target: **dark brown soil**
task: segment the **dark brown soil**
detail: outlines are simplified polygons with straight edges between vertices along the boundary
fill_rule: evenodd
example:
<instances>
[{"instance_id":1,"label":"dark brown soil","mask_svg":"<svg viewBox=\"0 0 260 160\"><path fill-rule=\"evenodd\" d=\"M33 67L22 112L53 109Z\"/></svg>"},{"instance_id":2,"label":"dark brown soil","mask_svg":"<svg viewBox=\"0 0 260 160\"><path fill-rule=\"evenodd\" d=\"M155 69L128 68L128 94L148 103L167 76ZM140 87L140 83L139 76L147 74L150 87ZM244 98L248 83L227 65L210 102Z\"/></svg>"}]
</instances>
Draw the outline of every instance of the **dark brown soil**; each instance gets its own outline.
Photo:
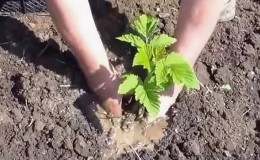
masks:
<instances>
[{"instance_id":1,"label":"dark brown soil","mask_svg":"<svg viewBox=\"0 0 260 160\"><path fill-rule=\"evenodd\" d=\"M103 132L94 116L90 117L88 106L93 100L85 82L85 79L75 61L60 38L52 23L50 17L33 14L17 15L13 18L7 17L0 17L0 114L0 159L101 159L111 149L109 133ZM136 149L132 152L113 157L120 159L138 159L137 154L143 159L228 159L254 160L260 158L260 62L260 3L256 0L245 0L238 2L236 17L233 21L218 24L212 37L200 57L195 67L199 78L204 87L199 91L194 91L188 94L184 92L180 95L176 107L177 114L171 118L173 122L167 129L166 136L156 143L154 150ZM163 32L173 35L175 25L178 14L178 3L170 0L139 1L133 0L112 0L111 6L115 9L108 9L105 16L95 18L105 45L109 50L109 58L120 70L124 70L121 64L125 64L127 70L130 63L125 63L131 56L131 48L113 39L125 31L127 22L144 12L148 12L160 17L161 21L160 26Z\"/></svg>"}]
</instances>

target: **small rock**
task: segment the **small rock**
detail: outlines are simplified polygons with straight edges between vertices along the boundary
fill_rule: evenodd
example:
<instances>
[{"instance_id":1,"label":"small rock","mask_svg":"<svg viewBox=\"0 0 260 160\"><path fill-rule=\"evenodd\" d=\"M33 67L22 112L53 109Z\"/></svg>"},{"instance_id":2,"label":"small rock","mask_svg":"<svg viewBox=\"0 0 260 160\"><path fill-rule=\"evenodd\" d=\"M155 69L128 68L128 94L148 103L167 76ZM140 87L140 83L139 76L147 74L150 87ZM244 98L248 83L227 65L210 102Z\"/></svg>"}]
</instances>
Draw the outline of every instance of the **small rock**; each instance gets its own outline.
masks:
<instances>
[{"instance_id":1,"label":"small rock","mask_svg":"<svg viewBox=\"0 0 260 160\"><path fill-rule=\"evenodd\" d=\"M252 80L255 76L255 75L254 71L251 71L246 74L248 75L246 75L249 80Z\"/></svg>"},{"instance_id":2,"label":"small rock","mask_svg":"<svg viewBox=\"0 0 260 160\"><path fill-rule=\"evenodd\" d=\"M254 139L256 144L260 145L260 138L256 137Z\"/></svg>"},{"instance_id":3,"label":"small rock","mask_svg":"<svg viewBox=\"0 0 260 160\"><path fill-rule=\"evenodd\" d=\"M256 33L252 34L251 40L254 47L256 49L260 48L260 35Z\"/></svg>"},{"instance_id":4,"label":"small rock","mask_svg":"<svg viewBox=\"0 0 260 160\"><path fill-rule=\"evenodd\" d=\"M70 139L71 138L66 138L64 142L65 142L65 146L66 145L68 149L72 150L73 149L73 145Z\"/></svg>"},{"instance_id":5,"label":"small rock","mask_svg":"<svg viewBox=\"0 0 260 160\"><path fill-rule=\"evenodd\" d=\"M232 90L231 86L228 84L224 84L226 85L223 85L219 88L222 90L229 90L227 91Z\"/></svg>"},{"instance_id":6,"label":"small rock","mask_svg":"<svg viewBox=\"0 0 260 160\"><path fill-rule=\"evenodd\" d=\"M234 142L230 141L229 142L227 141L225 145L225 148L229 151L234 151L236 147L235 146Z\"/></svg>"},{"instance_id":7,"label":"small rock","mask_svg":"<svg viewBox=\"0 0 260 160\"><path fill-rule=\"evenodd\" d=\"M74 144L74 148L76 152L84 157L88 157L89 153L89 147L82 136L78 135L78 139L75 140Z\"/></svg>"},{"instance_id":8,"label":"small rock","mask_svg":"<svg viewBox=\"0 0 260 160\"><path fill-rule=\"evenodd\" d=\"M159 21L158 26L161 30L164 26L165 25L161 22L160 23Z\"/></svg>"},{"instance_id":9,"label":"small rock","mask_svg":"<svg viewBox=\"0 0 260 160\"><path fill-rule=\"evenodd\" d=\"M243 52L244 55L254 55L256 51L254 47L250 44L246 44Z\"/></svg>"},{"instance_id":10,"label":"small rock","mask_svg":"<svg viewBox=\"0 0 260 160\"><path fill-rule=\"evenodd\" d=\"M180 151L179 147L175 144L173 144L170 148L170 156L174 159L182 160L186 160L186 158L182 152Z\"/></svg>"},{"instance_id":11,"label":"small rock","mask_svg":"<svg viewBox=\"0 0 260 160\"><path fill-rule=\"evenodd\" d=\"M165 18L170 16L170 14L168 13L159 13L158 17L159 16L161 18Z\"/></svg>"},{"instance_id":12,"label":"small rock","mask_svg":"<svg viewBox=\"0 0 260 160\"><path fill-rule=\"evenodd\" d=\"M256 74L260 74L260 71L258 67L254 67L254 71Z\"/></svg>"},{"instance_id":13,"label":"small rock","mask_svg":"<svg viewBox=\"0 0 260 160\"><path fill-rule=\"evenodd\" d=\"M18 121L16 122L21 122L21 121L23 117L22 113L21 112L21 111L16 108L15 107L12 111L14 115L16 120Z\"/></svg>"},{"instance_id":14,"label":"small rock","mask_svg":"<svg viewBox=\"0 0 260 160\"><path fill-rule=\"evenodd\" d=\"M201 154L200 149L200 147L197 142L193 141L190 147L191 150L193 154L197 156Z\"/></svg>"},{"instance_id":15,"label":"small rock","mask_svg":"<svg viewBox=\"0 0 260 160\"><path fill-rule=\"evenodd\" d=\"M35 27L35 23L29 23L28 25L33 29Z\"/></svg>"},{"instance_id":16,"label":"small rock","mask_svg":"<svg viewBox=\"0 0 260 160\"><path fill-rule=\"evenodd\" d=\"M42 121L38 120L36 120L35 123L35 129L38 131L42 131L45 126L45 125Z\"/></svg>"},{"instance_id":17,"label":"small rock","mask_svg":"<svg viewBox=\"0 0 260 160\"><path fill-rule=\"evenodd\" d=\"M225 156L230 157L231 157L231 155L229 151L224 151Z\"/></svg>"},{"instance_id":18,"label":"small rock","mask_svg":"<svg viewBox=\"0 0 260 160\"><path fill-rule=\"evenodd\" d=\"M83 137L79 135L78 137L79 143L80 146L84 148L87 146L87 145Z\"/></svg>"},{"instance_id":19,"label":"small rock","mask_svg":"<svg viewBox=\"0 0 260 160\"><path fill-rule=\"evenodd\" d=\"M66 133L67 135L71 135L72 131L70 127L69 126L68 124L65 128Z\"/></svg>"},{"instance_id":20,"label":"small rock","mask_svg":"<svg viewBox=\"0 0 260 160\"><path fill-rule=\"evenodd\" d=\"M143 118L145 114L145 108L143 107L139 107L137 115L137 118Z\"/></svg>"}]
</instances>

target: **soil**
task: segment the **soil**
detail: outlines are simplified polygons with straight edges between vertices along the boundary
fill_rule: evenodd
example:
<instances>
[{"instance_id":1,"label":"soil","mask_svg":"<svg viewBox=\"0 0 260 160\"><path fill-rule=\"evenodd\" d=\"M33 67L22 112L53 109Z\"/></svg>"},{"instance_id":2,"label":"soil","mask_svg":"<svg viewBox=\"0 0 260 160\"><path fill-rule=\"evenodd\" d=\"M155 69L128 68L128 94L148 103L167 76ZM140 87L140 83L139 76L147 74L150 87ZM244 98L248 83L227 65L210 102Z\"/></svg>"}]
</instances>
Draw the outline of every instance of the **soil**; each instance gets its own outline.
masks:
<instances>
[{"instance_id":1,"label":"soil","mask_svg":"<svg viewBox=\"0 0 260 160\"><path fill-rule=\"evenodd\" d=\"M91 108L94 98L87 85L85 79L74 58L56 30L49 16L34 13L22 14L17 13L12 17L0 17L0 134L0 159L6 160L13 159L106 159L112 152L115 146L111 141L112 131L108 132L103 129L99 119L92 114L97 108ZM131 146L123 153L112 155L112 159L157 159L161 160L170 159L234 159L249 160L260 159L260 62L260 2L256 0L238 1L235 19L228 22L218 23L213 34L194 67L202 84L201 90L188 93L182 92L179 97L175 110L175 116L169 118L174 123L169 123L162 138L158 141L153 143L153 150L142 147ZM107 48L109 58L119 71L123 71L130 68L132 53L132 49L127 45L118 41L114 38L127 30L127 23L132 20L141 13L147 12L160 17L160 27L162 32L173 35L177 21L179 5L177 1L165 0L161 1L111 0L107 5L106 15L96 16L96 22L104 43Z\"/></svg>"}]
</instances>

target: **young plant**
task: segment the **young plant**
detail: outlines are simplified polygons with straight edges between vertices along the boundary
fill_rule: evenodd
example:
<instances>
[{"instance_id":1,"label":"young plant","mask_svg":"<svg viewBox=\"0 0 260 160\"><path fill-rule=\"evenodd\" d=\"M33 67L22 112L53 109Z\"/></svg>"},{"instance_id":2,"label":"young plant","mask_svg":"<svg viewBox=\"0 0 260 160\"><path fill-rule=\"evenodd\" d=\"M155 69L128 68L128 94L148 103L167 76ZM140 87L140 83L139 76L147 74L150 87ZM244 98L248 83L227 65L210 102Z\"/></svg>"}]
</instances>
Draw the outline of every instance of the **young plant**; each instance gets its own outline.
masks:
<instances>
[{"instance_id":1,"label":"young plant","mask_svg":"<svg viewBox=\"0 0 260 160\"><path fill-rule=\"evenodd\" d=\"M199 90L199 83L193 69L189 64L180 54L172 52L170 54L167 50L168 47L176 42L176 39L172 38L165 34L158 34L158 19L152 16L144 14L142 15L131 23L131 27L134 32L129 34L125 34L117 38L118 40L130 43L134 48L136 46L137 52L134 58L132 66L142 66L147 72L144 79L143 79L138 75L131 73L126 73L123 77L124 81L119 87L119 94L130 94L134 95L136 100L140 102L147 110L150 116L156 116L159 112L160 108L159 95L162 91L166 90L170 85L177 84L183 84L188 90L194 88Z\"/></svg>"}]
</instances>

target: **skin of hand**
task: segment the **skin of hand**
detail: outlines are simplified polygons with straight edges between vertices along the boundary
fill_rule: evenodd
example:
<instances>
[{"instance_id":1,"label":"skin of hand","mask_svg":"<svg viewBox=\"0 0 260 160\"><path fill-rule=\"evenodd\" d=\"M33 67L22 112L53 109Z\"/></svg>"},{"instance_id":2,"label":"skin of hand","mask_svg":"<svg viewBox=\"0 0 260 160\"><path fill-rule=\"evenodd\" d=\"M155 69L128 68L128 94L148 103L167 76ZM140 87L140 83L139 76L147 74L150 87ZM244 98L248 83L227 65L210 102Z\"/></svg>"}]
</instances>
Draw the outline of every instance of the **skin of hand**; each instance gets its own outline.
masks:
<instances>
[{"instance_id":1,"label":"skin of hand","mask_svg":"<svg viewBox=\"0 0 260 160\"><path fill-rule=\"evenodd\" d=\"M110 113L114 116L120 117L122 113L121 105L121 101L122 97L117 93L120 82L119 78L114 70L110 64L105 50L98 32L93 18L88 0L46 0L47 7L57 28L66 42L68 43L73 53L80 65L84 73L89 84L93 91L97 96L101 105L106 111Z\"/></svg>"},{"instance_id":2,"label":"skin of hand","mask_svg":"<svg viewBox=\"0 0 260 160\"><path fill-rule=\"evenodd\" d=\"M194 65L202 50L206 44L214 30L220 16L222 10L226 1L227 0L182 0L180 8L178 20L177 25L175 32L175 37L178 41L170 48L171 50L181 54L190 64L192 66ZM170 107L170 105L174 104L179 94L182 90L183 86L181 85L177 85L171 87L163 93L161 94L160 98L161 106L160 104L161 109L159 115L160 116L164 116Z\"/></svg>"}]
</instances>

